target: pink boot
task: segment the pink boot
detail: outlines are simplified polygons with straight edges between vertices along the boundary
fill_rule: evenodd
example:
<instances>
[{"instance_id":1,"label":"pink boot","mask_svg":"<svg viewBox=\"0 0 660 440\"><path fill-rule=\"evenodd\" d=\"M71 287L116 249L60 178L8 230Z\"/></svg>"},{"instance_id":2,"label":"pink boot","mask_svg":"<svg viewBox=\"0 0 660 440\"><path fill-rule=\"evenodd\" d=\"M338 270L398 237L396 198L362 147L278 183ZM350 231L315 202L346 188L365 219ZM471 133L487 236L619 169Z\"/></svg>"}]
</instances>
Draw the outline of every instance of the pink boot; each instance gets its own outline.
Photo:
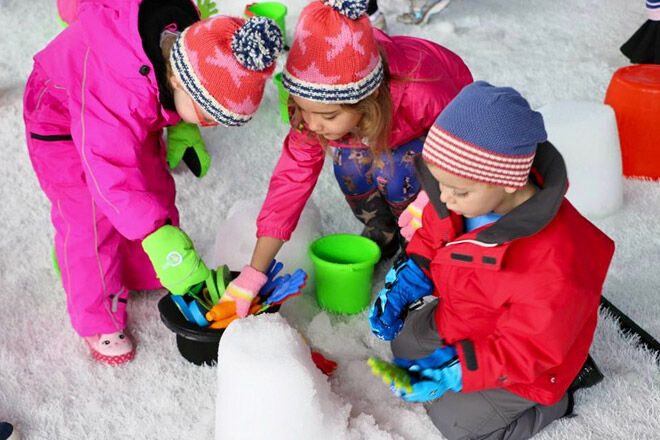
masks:
<instances>
[{"instance_id":1,"label":"pink boot","mask_svg":"<svg viewBox=\"0 0 660 440\"><path fill-rule=\"evenodd\" d=\"M114 366L123 364L133 359L135 352L133 344L130 338L121 331L108 334L100 334L84 338L88 345L95 360L110 365Z\"/></svg>"}]
</instances>

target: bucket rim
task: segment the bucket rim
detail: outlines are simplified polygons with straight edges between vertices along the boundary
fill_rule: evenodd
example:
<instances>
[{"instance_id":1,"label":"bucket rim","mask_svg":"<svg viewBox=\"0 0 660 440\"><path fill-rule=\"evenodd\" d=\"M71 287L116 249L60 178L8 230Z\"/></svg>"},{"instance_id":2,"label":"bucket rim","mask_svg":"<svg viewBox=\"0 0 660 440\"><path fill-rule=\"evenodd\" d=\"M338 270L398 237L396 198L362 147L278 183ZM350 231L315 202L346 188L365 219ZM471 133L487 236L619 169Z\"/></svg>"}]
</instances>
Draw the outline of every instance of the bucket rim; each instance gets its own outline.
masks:
<instances>
[{"instance_id":1,"label":"bucket rim","mask_svg":"<svg viewBox=\"0 0 660 440\"><path fill-rule=\"evenodd\" d=\"M378 246L374 241L361 235L344 233L338 233L334 234L329 234L318 238L311 243L308 249L308 254L311 260L316 264L322 264L330 267L345 268L349 268L353 270L359 270L374 265L379 261L381 254L380 248ZM313 250L316 244L327 239L339 238L341 237L349 237L352 239L362 240L367 244L375 251L373 257L357 263L337 263L325 260L317 255Z\"/></svg>"}]
</instances>

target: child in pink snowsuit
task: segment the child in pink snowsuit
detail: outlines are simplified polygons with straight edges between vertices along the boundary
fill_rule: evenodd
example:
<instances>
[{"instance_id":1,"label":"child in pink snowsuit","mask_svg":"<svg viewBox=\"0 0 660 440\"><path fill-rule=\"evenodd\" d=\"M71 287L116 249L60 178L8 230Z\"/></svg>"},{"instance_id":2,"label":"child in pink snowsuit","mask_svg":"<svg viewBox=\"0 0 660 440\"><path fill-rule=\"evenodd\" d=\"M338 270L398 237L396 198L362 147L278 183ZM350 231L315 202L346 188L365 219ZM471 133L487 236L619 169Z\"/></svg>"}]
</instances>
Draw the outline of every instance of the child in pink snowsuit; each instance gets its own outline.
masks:
<instances>
[{"instance_id":1,"label":"child in pink snowsuit","mask_svg":"<svg viewBox=\"0 0 660 440\"><path fill-rule=\"evenodd\" d=\"M255 112L281 46L281 38L255 57L246 56L255 43L280 32L275 23L262 17L249 20L219 16L199 22L197 7L189 0L128 0L81 0L76 20L34 57L34 68L27 82L24 98L24 116L29 154L42 189L52 203L51 216L55 231L55 247L73 330L86 339L95 359L111 364L121 364L133 358L134 346L125 334L128 291L165 287L172 291L181 291L199 281L190 277L169 286L165 281L165 266L156 264L153 256L142 249L142 240L152 235L161 247L176 247L188 237L176 227L180 219L175 204L175 186L167 168L163 128L183 121L194 124L235 126L245 124ZM206 269L190 244L181 254ZM167 239L155 234L165 228L170 232Z\"/></svg>"}]
</instances>

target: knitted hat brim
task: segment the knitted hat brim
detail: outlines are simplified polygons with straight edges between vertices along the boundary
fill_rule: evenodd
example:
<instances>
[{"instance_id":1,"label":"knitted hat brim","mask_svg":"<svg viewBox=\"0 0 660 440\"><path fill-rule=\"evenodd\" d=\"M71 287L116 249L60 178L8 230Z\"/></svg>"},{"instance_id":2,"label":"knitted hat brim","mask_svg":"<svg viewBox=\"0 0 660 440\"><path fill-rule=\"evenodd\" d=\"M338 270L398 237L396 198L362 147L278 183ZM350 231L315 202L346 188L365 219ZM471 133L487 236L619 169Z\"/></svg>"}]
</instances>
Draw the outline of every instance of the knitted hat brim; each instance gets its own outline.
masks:
<instances>
[{"instance_id":1,"label":"knitted hat brim","mask_svg":"<svg viewBox=\"0 0 660 440\"><path fill-rule=\"evenodd\" d=\"M283 87L291 94L311 101L336 104L352 104L360 101L371 94L379 87L383 80L384 74L384 66L380 58L373 70L364 78L357 82L342 84L324 84L308 82L297 77L285 67L283 71L282 80Z\"/></svg>"},{"instance_id":2,"label":"knitted hat brim","mask_svg":"<svg viewBox=\"0 0 660 440\"><path fill-rule=\"evenodd\" d=\"M423 159L452 174L472 180L507 187L522 188L528 181L535 153L524 156L509 156L497 154L479 147L457 137L437 126L433 125L429 131L422 152Z\"/></svg>"},{"instance_id":3,"label":"knitted hat brim","mask_svg":"<svg viewBox=\"0 0 660 440\"><path fill-rule=\"evenodd\" d=\"M244 115L233 112L225 107L216 100L201 83L198 79L184 47L185 36L190 28L187 28L177 39L173 45L170 56L170 60L173 72L196 103L218 123L228 127L235 126L241 126L251 120L252 115Z\"/></svg>"}]
</instances>

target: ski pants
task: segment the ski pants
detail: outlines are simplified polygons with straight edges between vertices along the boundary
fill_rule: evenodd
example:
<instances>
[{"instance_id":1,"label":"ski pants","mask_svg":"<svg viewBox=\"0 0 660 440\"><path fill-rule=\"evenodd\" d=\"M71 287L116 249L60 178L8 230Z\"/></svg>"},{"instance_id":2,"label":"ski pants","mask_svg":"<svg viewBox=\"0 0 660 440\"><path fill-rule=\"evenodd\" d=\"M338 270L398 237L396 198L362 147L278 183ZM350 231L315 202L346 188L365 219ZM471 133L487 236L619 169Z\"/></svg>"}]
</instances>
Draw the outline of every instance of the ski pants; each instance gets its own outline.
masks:
<instances>
[{"instance_id":1,"label":"ski pants","mask_svg":"<svg viewBox=\"0 0 660 440\"><path fill-rule=\"evenodd\" d=\"M100 333L111 333L125 328L127 319L126 308L129 290L147 290L161 287L150 262L143 250L140 241L131 241L122 236L113 226L95 202L88 188L80 157L71 137L68 119L62 109L62 99L56 95L61 92L41 73L34 71L26 86L24 108L27 144L30 158L41 187L51 204L51 218L55 231L55 252L61 271L61 280L66 293L67 307L72 327L81 336L89 336ZM178 224L178 213L173 201L169 216L174 225Z\"/></svg>"},{"instance_id":2,"label":"ski pants","mask_svg":"<svg viewBox=\"0 0 660 440\"><path fill-rule=\"evenodd\" d=\"M427 409L433 423L448 440L486 439L491 440L499 439L520 440L530 438L551 422L564 416L568 408L568 394L555 405L547 406L519 396L503 388L497 388L477 392L463 393L446 392L442 397L432 402ZM400 334L392 341L391 346L394 356L409 359L418 359L426 357L442 345L442 340L437 331L434 316L437 300L433 300L420 309L410 311L406 318L404 326Z\"/></svg>"}]
</instances>

